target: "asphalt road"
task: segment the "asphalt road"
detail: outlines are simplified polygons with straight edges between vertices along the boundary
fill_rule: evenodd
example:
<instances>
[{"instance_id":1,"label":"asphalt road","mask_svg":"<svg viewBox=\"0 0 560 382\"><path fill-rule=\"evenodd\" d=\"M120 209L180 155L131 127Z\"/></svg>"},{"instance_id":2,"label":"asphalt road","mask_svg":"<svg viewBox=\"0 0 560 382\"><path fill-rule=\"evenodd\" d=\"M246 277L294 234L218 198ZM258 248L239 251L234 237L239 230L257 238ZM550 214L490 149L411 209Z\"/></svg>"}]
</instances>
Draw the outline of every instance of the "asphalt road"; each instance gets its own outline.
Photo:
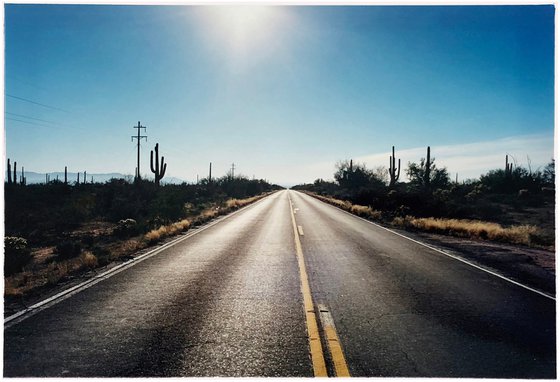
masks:
<instances>
[{"instance_id":1,"label":"asphalt road","mask_svg":"<svg viewBox=\"0 0 560 382\"><path fill-rule=\"evenodd\" d=\"M301 244L314 305L329 311L336 330L347 366L351 376L556 378L555 325L555 301L510 283L389 232L300 193L283 191L275 194L198 233L176 245L19 322L8 324L4 332L4 376L132 377L151 376L313 376L314 370L310 354L309 317L304 308L296 241ZM333 372L325 334L321 326L322 340L329 371ZM293 217L299 232L294 234Z\"/></svg>"}]
</instances>

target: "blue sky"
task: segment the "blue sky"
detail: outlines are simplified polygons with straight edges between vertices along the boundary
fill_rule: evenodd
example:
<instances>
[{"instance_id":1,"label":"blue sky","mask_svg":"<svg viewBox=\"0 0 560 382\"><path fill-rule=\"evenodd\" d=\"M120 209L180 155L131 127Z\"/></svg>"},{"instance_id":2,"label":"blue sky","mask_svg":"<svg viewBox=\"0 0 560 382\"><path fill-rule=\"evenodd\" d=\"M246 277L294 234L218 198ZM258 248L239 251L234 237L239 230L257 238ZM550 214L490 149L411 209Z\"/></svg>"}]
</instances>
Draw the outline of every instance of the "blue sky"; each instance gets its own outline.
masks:
<instances>
[{"instance_id":1,"label":"blue sky","mask_svg":"<svg viewBox=\"0 0 560 382\"><path fill-rule=\"evenodd\" d=\"M502 167L505 154L513 155L522 166L530 157L533 168L545 165L554 154L554 6L544 6L202 6L113 6L29 5L5 5L5 109L6 155L32 172L62 171L65 165L72 171L134 173L136 159L135 145L130 138L138 121L147 127L148 142L142 142L142 173L149 175L149 152L157 141L168 164L168 175L191 181L207 175L208 161L214 163L214 174L221 176L235 162L239 173L283 184L309 182L319 177L331 178L336 160L356 158L373 167L384 164L392 145L403 152L420 154L430 144L437 163L463 178L476 176L490 168Z\"/></svg>"}]
</instances>

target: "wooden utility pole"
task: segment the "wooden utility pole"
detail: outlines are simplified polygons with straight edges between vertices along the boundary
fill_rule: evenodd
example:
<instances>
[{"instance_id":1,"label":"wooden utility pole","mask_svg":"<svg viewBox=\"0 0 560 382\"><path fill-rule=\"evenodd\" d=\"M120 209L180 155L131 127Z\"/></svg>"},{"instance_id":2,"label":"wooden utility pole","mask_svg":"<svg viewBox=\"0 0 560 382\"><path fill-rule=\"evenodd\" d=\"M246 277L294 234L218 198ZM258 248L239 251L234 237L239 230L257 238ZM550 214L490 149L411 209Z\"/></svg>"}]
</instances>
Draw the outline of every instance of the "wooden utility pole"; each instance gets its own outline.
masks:
<instances>
[{"instance_id":1,"label":"wooden utility pole","mask_svg":"<svg viewBox=\"0 0 560 382\"><path fill-rule=\"evenodd\" d=\"M136 136L132 136L132 141L137 138L137 165L135 179L136 181L140 180L141 176L140 175L140 142L142 138L146 139L147 142L147 136L145 135L140 135L140 129L144 129L145 132L146 128L147 127L141 126L140 121L138 121L138 125L137 126L133 126L133 128L137 129L137 134Z\"/></svg>"}]
</instances>

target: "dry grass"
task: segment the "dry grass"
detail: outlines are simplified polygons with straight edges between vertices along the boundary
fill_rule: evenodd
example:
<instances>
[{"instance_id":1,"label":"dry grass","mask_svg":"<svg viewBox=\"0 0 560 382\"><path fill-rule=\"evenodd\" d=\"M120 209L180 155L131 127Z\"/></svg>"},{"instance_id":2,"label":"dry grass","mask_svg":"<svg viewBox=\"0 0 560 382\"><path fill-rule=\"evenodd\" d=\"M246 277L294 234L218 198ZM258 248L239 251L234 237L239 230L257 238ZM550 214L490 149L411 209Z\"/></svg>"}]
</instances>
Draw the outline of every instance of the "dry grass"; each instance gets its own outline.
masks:
<instances>
[{"instance_id":1,"label":"dry grass","mask_svg":"<svg viewBox=\"0 0 560 382\"><path fill-rule=\"evenodd\" d=\"M532 238L539 233L538 227L530 225L522 225L507 227L503 227L499 224L495 223L472 220L446 219L426 218L416 218L408 216L404 218L395 218L392 223L397 226L417 229L423 231L468 238L474 238L497 241L514 244L518 244L531 245Z\"/></svg>"},{"instance_id":2,"label":"dry grass","mask_svg":"<svg viewBox=\"0 0 560 382\"><path fill-rule=\"evenodd\" d=\"M382 214L379 210L375 210L368 206L357 205L353 205L351 202L330 197L323 196L313 193L309 192L305 192L305 193L318 199L324 202L335 206L339 208L361 217L373 220L382 220Z\"/></svg>"},{"instance_id":3,"label":"dry grass","mask_svg":"<svg viewBox=\"0 0 560 382\"><path fill-rule=\"evenodd\" d=\"M513 244L521 244L531 246L538 238L541 233L538 227L531 225L517 225L503 228L500 224L488 222L471 220L447 219L425 218L418 218L407 216L405 217L395 217L391 223L394 226L405 228L410 228L422 231L448 235L467 238L472 238L496 241ZM309 192L304 192L307 194L325 202L362 217L373 220L382 220L382 213L367 206L353 205L348 201L341 200L330 197L326 197Z\"/></svg>"},{"instance_id":4,"label":"dry grass","mask_svg":"<svg viewBox=\"0 0 560 382\"><path fill-rule=\"evenodd\" d=\"M94 269L98 264L98 260L96 256L91 252L89 251L85 251L80 257L83 267L90 269Z\"/></svg>"},{"instance_id":5,"label":"dry grass","mask_svg":"<svg viewBox=\"0 0 560 382\"><path fill-rule=\"evenodd\" d=\"M374 220L380 220L382 216L381 212L373 209L371 207L367 206L356 205L352 205L350 212L356 215L366 218L370 218Z\"/></svg>"},{"instance_id":6,"label":"dry grass","mask_svg":"<svg viewBox=\"0 0 560 382\"><path fill-rule=\"evenodd\" d=\"M225 206L228 210L240 208L256 201L263 198L263 197L268 195L269 193L252 197L243 199L230 199L226 201Z\"/></svg>"},{"instance_id":7,"label":"dry grass","mask_svg":"<svg viewBox=\"0 0 560 382\"><path fill-rule=\"evenodd\" d=\"M161 226L158 228L150 231L144 235L145 240L150 244L156 243L164 238L174 235L187 230L190 228L191 224L190 220L186 219L173 223L169 225Z\"/></svg>"}]
</instances>

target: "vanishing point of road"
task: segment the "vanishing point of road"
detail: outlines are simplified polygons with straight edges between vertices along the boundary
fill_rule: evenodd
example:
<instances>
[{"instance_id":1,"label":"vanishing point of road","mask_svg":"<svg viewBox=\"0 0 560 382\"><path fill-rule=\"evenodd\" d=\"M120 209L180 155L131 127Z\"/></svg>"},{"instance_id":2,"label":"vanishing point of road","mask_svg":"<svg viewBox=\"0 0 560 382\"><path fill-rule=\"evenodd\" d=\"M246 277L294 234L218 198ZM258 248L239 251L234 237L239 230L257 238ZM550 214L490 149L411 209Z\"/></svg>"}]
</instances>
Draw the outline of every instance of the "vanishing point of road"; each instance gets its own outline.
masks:
<instances>
[{"instance_id":1,"label":"vanishing point of road","mask_svg":"<svg viewBox=\"0 0 560 382\"><path fill-rule=\"evenodd\" d=\"M152 256L148 256L42 308L4 323L4 377L55 377L284 376L330 376L556 378L555 299L520 286L434 250L298 192L282 190L246 208L190 233Z\"/></svg>"}]
</instances>

